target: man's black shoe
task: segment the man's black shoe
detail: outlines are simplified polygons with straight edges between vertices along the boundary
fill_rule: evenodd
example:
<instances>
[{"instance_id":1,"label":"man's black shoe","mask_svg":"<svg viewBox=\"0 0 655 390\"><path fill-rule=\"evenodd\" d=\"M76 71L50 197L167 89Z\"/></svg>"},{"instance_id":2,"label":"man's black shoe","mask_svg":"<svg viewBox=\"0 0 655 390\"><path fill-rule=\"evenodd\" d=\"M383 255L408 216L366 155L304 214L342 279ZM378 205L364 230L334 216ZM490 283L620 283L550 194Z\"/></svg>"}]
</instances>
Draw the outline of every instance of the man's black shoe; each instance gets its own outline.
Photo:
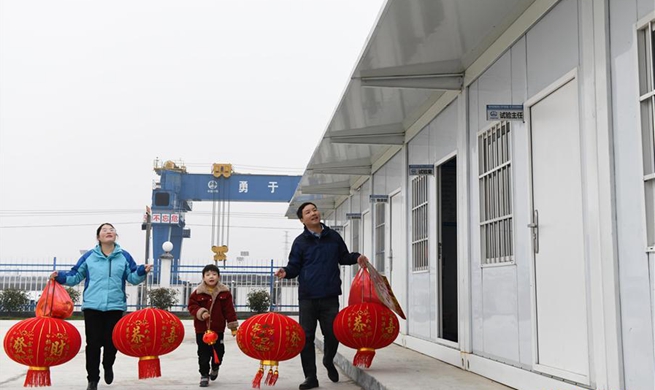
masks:
<instances>
[{"instance_id":1,"label":"man's black shoe","mask_svg":"<svg viewBox=\"0 0 655 390\"><path fill-rule=\"evenodd\" d=\"M104 372L104 379L106 384L111 384L113 381L114 377L113 368L111 367L105 367Z\"/></svg>"},{"instance_id":2,"label":"man's black shoe","mask_svg":"<svg viewBox=\"0 0 655 390\"><path fill-rule=\"evenodd\" d=\"M98 381L89 381L88 383L87 390L97 390Z\"/></svg>"},{"instance_id":3,"label":"man's black shoe","mask_svg":"<svg viewBox=\"0 0 655 390\"><path fill-rule=\"evenodd\" d=\"M307 378L304 382L299 385L299 390L306 390L315 388L319 386L318 380L315 378Z\"/></svg>"},{"instance_id":4,"label":"man's black shoe","mask_svg":"<svg viewBox=\"0 0 655 390\"><path fill-rule=\"evenodd\" d=\"M327 370L328 376L329 379L333 382L338 382L339 380L339 374L336 368L333 363L334 362L329 362L323 361L323 364Z\"/></svg>"}]
</instances>

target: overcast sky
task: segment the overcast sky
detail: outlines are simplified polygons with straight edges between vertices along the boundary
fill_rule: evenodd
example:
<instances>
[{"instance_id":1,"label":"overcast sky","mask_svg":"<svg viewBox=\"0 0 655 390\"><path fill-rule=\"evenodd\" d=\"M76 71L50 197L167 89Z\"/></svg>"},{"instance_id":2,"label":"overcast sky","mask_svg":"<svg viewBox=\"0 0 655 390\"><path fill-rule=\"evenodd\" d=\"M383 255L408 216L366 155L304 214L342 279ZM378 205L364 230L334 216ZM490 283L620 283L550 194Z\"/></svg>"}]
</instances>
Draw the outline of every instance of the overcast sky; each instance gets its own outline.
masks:
<instances>
[{"instance_id":1,"label":"overcast sky","mask_svg":"<svg viewBox=\"0 0 655 390\"><path fill-rule=\"evenodd\" d=\"M210 173L212 163L231 163L238 173L302 174L325 129L385 0L298 0L166 1L158 0L102 1L47 1L1 0L0 5L0 262L58 259L76 261L80 250L95 246L95 228L105 221L116 225L120 244L134 255L139 264L144 260L145 236L140 227L145 207L151 203L152 184L158 177L153 170L153 160L182 160L191 173ZM299 221L282 218L288 204L231 203L229 259L246 250L252 258L281 259L301 228ZM198 202L186 218L193 238L183 240L182 262L203 264L211 260L211 204Z\"/></svg>"}]
</instances>

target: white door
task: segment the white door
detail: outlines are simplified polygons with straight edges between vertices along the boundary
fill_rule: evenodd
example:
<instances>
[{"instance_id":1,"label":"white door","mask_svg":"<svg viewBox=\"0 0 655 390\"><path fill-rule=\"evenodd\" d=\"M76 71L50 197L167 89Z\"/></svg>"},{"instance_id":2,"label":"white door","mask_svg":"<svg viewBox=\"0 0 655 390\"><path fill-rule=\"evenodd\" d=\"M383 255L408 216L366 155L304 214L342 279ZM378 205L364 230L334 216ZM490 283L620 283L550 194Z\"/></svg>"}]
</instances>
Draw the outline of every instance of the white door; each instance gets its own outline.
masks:
<instances>
[{"instance_id":1,"label":"white door","mask_svg":"<svg viewBox=\"0 0 655 390\"><path fill-rule=\"evenodd\" d=\"M588 383L589 364L583 222L580 143L577 81L574 79L533 105L530 109L533 197L533 237L536 309L536 368L540 371L581 383Z\"/></svg>"},{"instance_id":2,"label":"white door","mask_svg":"<svg viewBox=\"0 0 655 390\"><path fill-rule=\"evenodd\" d=\"M397 193L391 196L389 214L390 216L388 225L390 237L388 241L390 243L388 261L390 269L388 274L389 276L389 282L396 298L404 312L406 309L406 298L407 294L406 283L407 262L406 249L403 238L404 226L402 217L403 213L403 202L401 193ZM406 327L406 321L399 317L400 325L400 329L403 334L407 334Z\"/></svg>"}]
</instances>

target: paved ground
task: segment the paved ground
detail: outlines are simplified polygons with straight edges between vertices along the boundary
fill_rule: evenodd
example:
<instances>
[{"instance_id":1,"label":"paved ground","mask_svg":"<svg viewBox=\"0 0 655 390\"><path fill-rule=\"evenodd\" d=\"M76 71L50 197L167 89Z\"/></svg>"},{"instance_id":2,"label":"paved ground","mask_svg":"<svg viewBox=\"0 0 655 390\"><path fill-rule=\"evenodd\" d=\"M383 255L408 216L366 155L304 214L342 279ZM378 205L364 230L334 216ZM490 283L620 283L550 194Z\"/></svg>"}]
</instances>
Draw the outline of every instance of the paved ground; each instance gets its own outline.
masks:
<instances>
[{"instance_id":1,"label":"paved ground","mask_svg":"<svg viewBox=\"0 0 655 390\"><path fill-rule=\"evenodd\" d=\"M361 369L351 366L355 351L342 345L335 360L341 375L341 382L333 383L328 379L324 368L320 365L321 357L317 351L318 375L321 390L353 390L357 389L380 390L511 390L490 380L397 345L392 345L377 351L372 366L368 369ZM101 382L98 389L170 389L181 390L198 388L199 378L192 321L184 320L186 334L182 345L170 354L160 356L162 372L161 378L139 380L137 370L138 359L119 354L115 366L115 379L111 387ZM238 349L235 339L227 333L225 337L226 353L218 380L210 383L209 388L228 390L252 388L252 380L259 366L259 362L248 357ZM51 368L52 389L86 389L86 379L83 338L83 346L78 355L67 363ZM22 390L27 367L11 361L4 351L0 354L0 388L8 390ZM277 383L271 390L298 389L298 385L304 380L299 357L280 363L280 375ZM0 321L0 335L4 336L9 329L16 321ZM84 337L84 324L82 320L72 321ZM270 389L262 383L262 389Z\"/></svg>"}]
</instances>

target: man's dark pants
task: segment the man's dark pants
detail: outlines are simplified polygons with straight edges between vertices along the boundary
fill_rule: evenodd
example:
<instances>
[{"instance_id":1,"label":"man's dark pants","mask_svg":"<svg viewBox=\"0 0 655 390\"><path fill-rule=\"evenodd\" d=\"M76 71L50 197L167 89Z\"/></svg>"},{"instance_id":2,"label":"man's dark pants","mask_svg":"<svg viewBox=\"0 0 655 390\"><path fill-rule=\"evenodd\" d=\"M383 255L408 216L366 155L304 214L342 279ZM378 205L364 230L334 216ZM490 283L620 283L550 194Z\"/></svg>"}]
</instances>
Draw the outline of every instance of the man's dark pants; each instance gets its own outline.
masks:
<instances>
[{"instance_id":1,"label":"man's dark pants","mask_svg":"<svg viewBox=\"0 0 655 390\"><path fill-rule=\"evenodd\" d=\"M108 311L101 311L89 309L84 309L84 313L86 344L85 350L87 377L88 381L98 382L100 378L100 373L99 368L101 360L101 348L103 348L102 355L102 363L104 368L111 368L115 361L117 350L112 341L112 333L115 325L123 317L123 311L118 310Z\"/></svg>"},{"instance_id":2,"label":"man's dark pants","mask_svg":"<svg viewBox=\"0 0 655 390\"><path fill-rule=\"evenodd\" d=\"M307 299L299 300L299 322L305 333L306 337L305 345L301 353L301 361L305 378L316 378L317 369L316 366L315 343L314 344L317 321L320 325L322 333L324 337L324 361L332 362L337 352L339 343L334 334L333 329L333 322L339 311L339 297L333 297L317 299Z\"/></svg>"}]
</instances>

